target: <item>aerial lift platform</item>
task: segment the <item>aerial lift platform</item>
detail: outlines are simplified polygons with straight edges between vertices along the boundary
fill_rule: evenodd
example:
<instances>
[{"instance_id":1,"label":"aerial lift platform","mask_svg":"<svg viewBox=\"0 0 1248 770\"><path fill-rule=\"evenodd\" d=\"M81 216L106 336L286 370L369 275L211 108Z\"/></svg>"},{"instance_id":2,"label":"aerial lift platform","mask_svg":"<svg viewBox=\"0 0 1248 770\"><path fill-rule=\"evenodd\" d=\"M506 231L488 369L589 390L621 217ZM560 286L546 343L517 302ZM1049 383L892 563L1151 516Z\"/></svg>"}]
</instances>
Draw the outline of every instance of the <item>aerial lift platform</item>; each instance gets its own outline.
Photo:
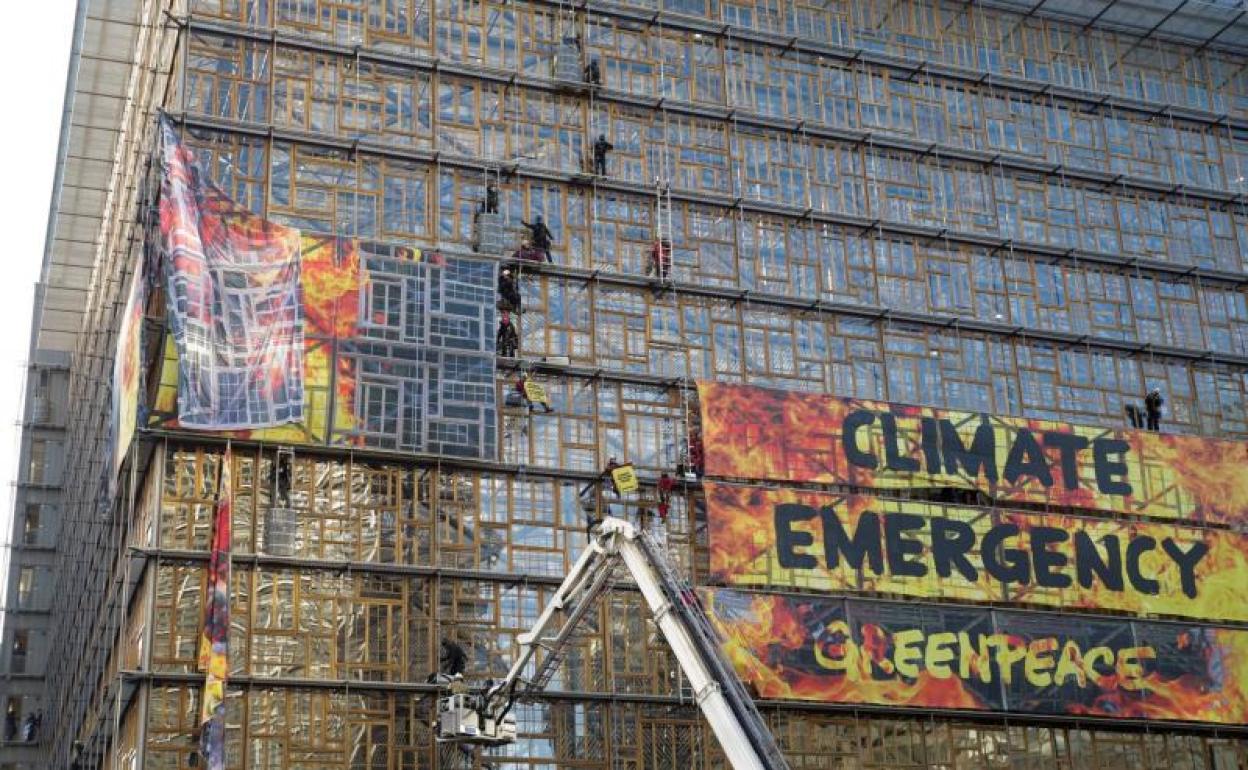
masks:
<instances>
[{"instance_id":1,"label":"aerial lift platform","mask_svg":"<svg viewBox=\"0 0 1248 770\"><path fill-rule=\"evenodd\" d=\"M718 635L706 617L691 586L676 574L659 542L652 535L619 518L607 517L592 530L590 542L529 633L519 635L520 652L504 679L476 692L459 682L449 682L449 692L438 700L437 740L488 747L508 744L516 740L516 721L512 708L518 699L533 697L545 688L566 654L569 640L577 626L607 586L617 565L622 563L634 579L659 628L690 683L697 702L734 770L788 770L787 764L752 699L721 652ZM531 678L523 675L540 650L545 650ZM556 623L556 615L563 612L562 623Z\"/></svg>"}]
</instances>

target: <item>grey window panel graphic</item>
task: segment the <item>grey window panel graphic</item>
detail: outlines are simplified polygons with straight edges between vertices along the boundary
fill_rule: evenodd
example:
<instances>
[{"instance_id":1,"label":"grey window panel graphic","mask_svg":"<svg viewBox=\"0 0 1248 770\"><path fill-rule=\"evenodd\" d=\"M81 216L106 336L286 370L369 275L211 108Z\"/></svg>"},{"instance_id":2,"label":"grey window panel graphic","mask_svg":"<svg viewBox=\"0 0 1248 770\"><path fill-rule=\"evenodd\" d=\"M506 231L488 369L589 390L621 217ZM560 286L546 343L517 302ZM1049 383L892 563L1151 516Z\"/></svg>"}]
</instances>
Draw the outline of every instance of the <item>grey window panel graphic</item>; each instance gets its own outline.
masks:
<instances>
[{"instance_id":1,"label":"grey window panel graphic","mask_svg":"<svg viewBox=\"0 0 1248 770\"><path fill-rule=\"evenodd\" d=\"M302 397L302 367L294 351L304 343L296 331L302 322L302 310L297 304L297 294L286 280L267 285L252 280L251 273L272 270L270 265L254 264L216 269L217 306L205 308L199 287L176 273L171 275L174 332L181 335L184 351L179 382L179 400L184 424L199 424L206 420L218 426L272 425L302 418L302 399L292 399L292 394ZM272 392L266 379L256 376L251 358L257 348L289 363L284 368L292 388ZM216 415L201 414L193 405L216 404ZM212 329L203 323L203 318L212 318ZM291 272L292 278L297 281L298 271Z\"/></svg>"},{"instance_id":2,"label":"grey window panel graphic","mask_svg":"<svg viewBox=\"0 0 1248 770\"><path fill-rule=\"evenodd\" d=\"M398 258L398 248L361 242L362 285L360 291L360 322L357 337L338 344L336 370L351 370L355 376L355 428L335 430L332 442L360 444L367 447L494 460L496 453L495 353L494 348L496 266L493 262L447 256L444 266Z\"/></svg>"}]
</instances>

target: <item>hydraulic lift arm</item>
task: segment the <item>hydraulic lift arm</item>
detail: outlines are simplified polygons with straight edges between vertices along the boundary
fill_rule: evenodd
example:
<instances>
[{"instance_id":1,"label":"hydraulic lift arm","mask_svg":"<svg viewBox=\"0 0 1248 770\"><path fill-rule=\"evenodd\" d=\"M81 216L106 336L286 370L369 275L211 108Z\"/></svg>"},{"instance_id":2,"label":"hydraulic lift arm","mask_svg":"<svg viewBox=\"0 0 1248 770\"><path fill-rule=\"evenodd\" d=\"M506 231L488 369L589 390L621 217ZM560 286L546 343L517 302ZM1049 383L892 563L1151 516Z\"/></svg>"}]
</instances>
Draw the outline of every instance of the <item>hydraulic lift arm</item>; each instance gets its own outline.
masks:
<instances>
[{"instance_id":1,"label":"hydraulic lift arm","mask_svg":"<svg viewBox=\"0 0 1248 770\"><path fill-rule=\"evenodd\" d=\"M478 695L462 690L439 699L438 740L497 745L513 742L516 736L515 719L511 711L516 700L544 690L566 653L568 640L609 581L616 565L623 563L633 577L660 630L689 681L698 704L712 728L734 770L788 770L786 763L751 698L720 651L718 636L702 611L690 586L678 577L654 539L622 519L608 517L599 524L594 536L529 633L519 635L520 652L504 679ZM524 678L539 649L546 650L532 677ZM564 617L556 629L555 619L561 611Z\"/></svg>"}]
</instances>

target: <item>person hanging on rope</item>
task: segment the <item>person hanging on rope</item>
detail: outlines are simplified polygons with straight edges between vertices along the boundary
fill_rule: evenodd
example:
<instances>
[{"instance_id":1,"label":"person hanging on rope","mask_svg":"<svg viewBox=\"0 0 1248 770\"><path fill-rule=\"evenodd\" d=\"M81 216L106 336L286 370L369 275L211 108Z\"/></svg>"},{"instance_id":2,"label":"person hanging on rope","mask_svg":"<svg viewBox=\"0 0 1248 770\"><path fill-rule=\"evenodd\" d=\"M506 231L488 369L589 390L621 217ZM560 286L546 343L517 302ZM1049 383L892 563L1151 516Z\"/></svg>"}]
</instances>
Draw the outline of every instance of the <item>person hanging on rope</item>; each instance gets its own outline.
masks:
<instances>
[{"instance_id":1,"label":"person hanging on rope","mask_svg":"<svg viewBox=\"0 0 1248 770\"><path fill-rule=\"evenodd\" d=\"M517 281L515 276L510 268L504 268L500 273L498 280L499 309L508 312L521 312L522 306L522 300Z\"/></svg>"},{"instance_id":2,"label":"person hanging on rope","mask_svg":"<svg viewBox=\"0 0 1248 770\"><path fill-rule=\"evenodd\" d=\"M605 134L600 134L598 138L592 146L594 169L595 174L601 176L606 176L607 154L614 149L613 144L606 139Z\"/></svg>"},{"instance_id":3,"label":"person hanging on rope","mask_svg":"<svg viewBox=\"0 0 1248 770\"><path fill-rule=\"evenodd\" d=\"M444 638L441 642L441 647L439 659L439 667L442 674L448 677L462 676L466 668L468 655L461 645L449 639Z\"/></svg>"},{"instance_id":4,"label":"person hanging on rope","mask_svg":"<svg viewBox=\"0 0 1248 770\"><path fill-rule=\"evenodd\" d=\"M499 205L499 195L498 190L493 180L487 182L485 194L485 199L482 205L482 212L488 214L497 214Z\"/></svg>"},{"instance_id":5,"label":"person hanging on rope","mask_svg":"<svg viewBox=\"0 0 1248 770\"><path fill-rule=\"evenodd\" d=\"M461 645L450 639L443 638L441 642L437 669L427 677L427 683L449 682L457 678L462 678L468 661L468 654Z\"/></svg>"},{"instance_id":6,"label":"person hanging on rope","mask_svg":"<svg viewBox=\"0 0 1248 770\"><path fill-rule=\"evenodd\" d=\"M519 340L517 331L512 323L508 312L503 312L500 317L500 321L496 335L496 350L499 356L506 358L514 358L518 350Z\"/></svg>"},{"instance_id":7,"label":"person hanging on rope","mask_svg":"<svg viewBox=\"0 0 1248 770\"><path fill-rule=\"evenodd\" d=\"M592 532L595 526L599 523L599 519L597 515L596 502L592 493L595 487L598 482L591 481L579 490L578 495L578 502L586 517L586 532L587 536L592 536Z\"/></svg>"},{"instance_id":8,"label":"person hanging on rope","mask_svg":"<svg viewBox=\"0 0 1248 770\"><path fill-rule=\"evenodd\" d=\"M599 61L596 57L591 59L584 72L584 81L594 86L601 86L601 74Z\"/></svg>"},{"instance_id":9,"label":"person hanging on rope","mask_svg":"<svg viewBox=\"0 0 1248 770\"><path fill-rule=\"evenodd\" d=\"M281 507L290 507L290 494L292 487L292 468L293 454L279 451L270 467L269 481L273 494L275 504Z\"/></svg>"},{"instance_id":10,"label":"person hanging on rope","mask_svg":"<svg viewBox=\"0 0 1248 770\"><path fill-rule=\"evenodd\" d=\"M599 478L603 480L608 484L607 488L614 496L617 500L621 498L621 493L612 472L621 467L615 456L611 456Z\"/></svg>"},{"instance_id":11,"label":"person hanging on rope","mask_svg":"<svg viewBox=\"0 0 1248 770\"><path fill-rule=\"evenodd\" d=\"M669 475L667 471L663 471L661 474L657 484L658 506L657 506L659 518L662 523L666 524L670 508L671 499L675 488L675 480Z\"/></svg>"},{"instance_id":12,"label":"person hanging on rope","mask_svg":"<svg viewBox=\"0 0 1248 770\"><path fill-rule=\"evenodd\" d=\"M1159 430L1161 411L1164 401L1159 388L1153 388L1147 393L1144 403L1145 407L1146 425L1147 430L1155 432Z\"/></svg>"},{"instance_id":13,"label":"person hanging on rope","mask_svg":"<svg viewBox=\"0 0 1248 770\"><path fill-rule=\"evenodd\" d=\"M543 217L539 213L532 224L522 220L522 224L530 231L531 246L541 254L546 262L553 262L550 251L553 241L553 235L544 222Z\"/></svg>"}]
</instances>

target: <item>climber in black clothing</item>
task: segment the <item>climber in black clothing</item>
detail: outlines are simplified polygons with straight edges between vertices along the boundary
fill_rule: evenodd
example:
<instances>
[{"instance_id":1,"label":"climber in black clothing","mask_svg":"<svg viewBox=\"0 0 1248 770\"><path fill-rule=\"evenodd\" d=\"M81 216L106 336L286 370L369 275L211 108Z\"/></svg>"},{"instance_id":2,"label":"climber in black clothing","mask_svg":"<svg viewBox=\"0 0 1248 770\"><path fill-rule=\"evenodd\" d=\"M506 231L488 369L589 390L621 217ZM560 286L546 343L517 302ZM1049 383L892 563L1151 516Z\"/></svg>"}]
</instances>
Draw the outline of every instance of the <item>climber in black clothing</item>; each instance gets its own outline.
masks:
<instances>
[{"instance_id":1,"label":"climber in black clothing","mask_svg":"<svg viewBox=\"0 0 1248 770\"><path fill-rule=\"evenodd\" d=\"M499 356L509 358L515 357L519 344L518 333L511 321L508 312L502 312L496 336L496 351Z\"/></svg>"},{"instance_id":2,"label":"climber in black clothing","mask_svg":"<svg viewBox=\"0 0 1248 770\"><path fill-rule=\"evenodd\" d=\"M458 644L448 639L443 639L441 643L441 650L439 660L439 671L444 675L451 677L462 675L465 671L468 658L466 651Z\"/></svg>"},{"instance_id":3,"label":"climber in black clothing","mask_svg":"<svg viewBox=\"0 0 1248 770\"><path fill-rule=\"evenodd\" d=\"M543 253L547 262L551 262L550 248L552 244L553 238L551 231L547 228L542 216L538 215L533 223L526 222L522 220L522 224L530 231L532 247Z\"/></svg>"},{"instance_id":4,"label":"climber in black clothing","mask_svg":"<svg viewBox=\"0 0 1248 770\"><path fill-rule=\"evenodd\" d=\"M601 73L598 58L593 58L585 68L584 77L585 82L594 85L601 85Z\"/></svg>"},{"instance_id":5,"label":"climber in black clothing","mask_svg":"<svg viewBox=\"0 0 1248 770\"><path fill-rule=\"evenodd\" d=\"M1158 388L1154 388L1148 392L1145 398L1145 404L1146 428L1150 431L1158 431L1159 427L1161 410L1164 400Z\"/></svg>"},{"instance_id":6,"label":"climber in black clothing","mask_svg":"<svg viewBox=\"0 0 1248 770\"><path fill-rule=\"evenodd\" d=\"M613 144L606 140L605 134L600 134L598 138L594 143L592 147L594 167L594 174L602 176L606 175L606 167L607 153L614 149Z\"/></svg>"},{"instance_id":7,"label":"climber in black clothing","mask_svg":"<svg viewBox=\"0 0 1248 770\"><path fill-rule=\"evenodd\" d=\"M498 291L500 299L499 306L502 311L521 312L522 299L515 276L510 268L504 268L501 272L498 279Z\"/></svg>"},{"instance_id":8,"label":"climber in black clothing","mask_svg":"<svg viewBox=\"0 0 1248 770\"><path fill-rule=\"evenodd\" d=\"M600 475L600 483L605 482L607 489L618 499L622 496L613 474L613 471L621 467L621 464L617 461L616 457L612 456L603 470Z\"/></svg>"},{"instance_id":9,"label":"climber in black clothing","mask_svg":"<svg viewBox=\"0 0 1248 770\"><path fill-rule=\"evenodd\" d=\"M483 204L483 212L489 214L498 214L499 196L498 190L493 181L489 181L487 184L485 200Z\"/></svg>"}]
</instances>

